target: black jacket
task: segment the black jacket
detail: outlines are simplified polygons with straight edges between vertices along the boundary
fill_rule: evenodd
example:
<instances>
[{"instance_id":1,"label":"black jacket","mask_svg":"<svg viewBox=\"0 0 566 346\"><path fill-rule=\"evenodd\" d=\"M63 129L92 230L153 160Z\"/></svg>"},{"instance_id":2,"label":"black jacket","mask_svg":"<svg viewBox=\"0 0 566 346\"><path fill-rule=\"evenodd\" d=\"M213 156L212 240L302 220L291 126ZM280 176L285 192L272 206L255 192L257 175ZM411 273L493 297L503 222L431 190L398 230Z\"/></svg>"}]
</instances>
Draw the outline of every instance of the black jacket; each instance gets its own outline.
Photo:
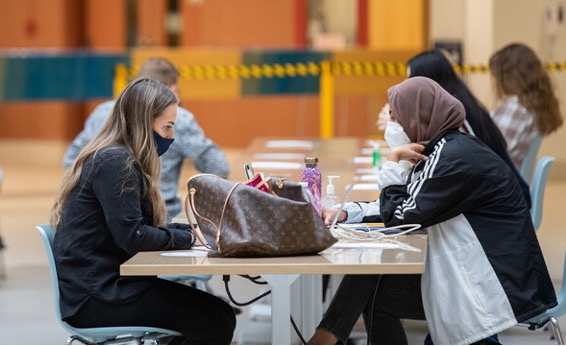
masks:
<instances>
[{"instance_id":1,"label":"black jacket","mask_svg":"<svg viewBox=\"0 0 566 346\"><path fill-rule=\"evenodd\" d=\"M125 170L131 157L123 147L113 147L101 151L95 157L91 156L86 161L79 181L66 200L60 222L56 230L54 242L54 253L59 280L62 319L72 316L91 296L105 302L118 303L133 301L156 279L152 277L120 277L119 266L139 251L186 249L191 248L192 238L191 232L170 228L157 228L152 226L153 215L151 203L144 196L144 189L140 167L135 164L129 172Z\"/></svg>"},{"instance_id":2,"label":"black jacket","mask_svg":"<svg viewBox=\"0 0 566 346\"><path fill-rule=\"evenodd\" d=\"M415 165L407 183L402 176L393 175L395 164L385 165L379 176L388 178L381 180L381 215L387 226L402 224L419 224L427 228L428 242L422 285L423 303L431 335L435 344L468 344L490 336L535 316L557 304L553 286L531 221L529 209L517 180L508 165L476 137L455 130L443 134L428 143L424 152L429 158Z\"/></svg>"}]
</instances>

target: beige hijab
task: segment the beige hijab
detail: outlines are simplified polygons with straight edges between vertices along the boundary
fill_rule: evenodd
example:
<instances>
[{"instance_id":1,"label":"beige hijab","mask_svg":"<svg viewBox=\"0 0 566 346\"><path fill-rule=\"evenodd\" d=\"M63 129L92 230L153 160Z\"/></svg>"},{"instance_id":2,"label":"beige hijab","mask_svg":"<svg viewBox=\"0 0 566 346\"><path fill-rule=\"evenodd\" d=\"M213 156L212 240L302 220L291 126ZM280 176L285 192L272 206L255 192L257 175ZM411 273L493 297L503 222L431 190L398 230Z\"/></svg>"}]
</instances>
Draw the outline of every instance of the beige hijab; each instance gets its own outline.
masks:
<instances>
[{"instance_id":1,"label":"beige hijab","mask_svg":"<svg viewBox=\"0 0 566 346\"><path fill-rule=\"evenodd\" d=\"M461 102L455 98L446 91L437 83L431 79L419 76L410 78L388 89L388 95L391 113L391 118L400 124L409 138L412 142L425 143L434 138L441 133L450 129L458 129L463 123L465 119L465 109Z\"/></svg>"}]
</instances>

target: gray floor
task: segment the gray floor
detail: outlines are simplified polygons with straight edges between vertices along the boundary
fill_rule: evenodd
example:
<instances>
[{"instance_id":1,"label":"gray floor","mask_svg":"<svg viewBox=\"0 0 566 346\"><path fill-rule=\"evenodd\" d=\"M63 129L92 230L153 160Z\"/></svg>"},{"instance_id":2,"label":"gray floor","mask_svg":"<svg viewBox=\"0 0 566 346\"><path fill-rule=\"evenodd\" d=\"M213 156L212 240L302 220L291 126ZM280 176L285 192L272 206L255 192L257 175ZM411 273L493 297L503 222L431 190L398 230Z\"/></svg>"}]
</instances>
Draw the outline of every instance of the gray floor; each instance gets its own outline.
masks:
<instances>
[{"instance_id":1,"label":"gray floor","mask_svg":"<svg viewBox=\"0 0 566 346\"><path fill-rule=\"evenodd\" d=\"M27 153L26 146L19 145L23 152L7 150L0 141L1 164L5 177L0 196L0 234L7 247L0 255L0 269L5 268L6 276L0 283L0 344L63 344L68 336L55 319L52 290L46 258L42 243L34 227L48 220L50 208L62 174L59 162L61 148L44 147L41 151L34 147ZM564 211L563 202L566 191L566 181L549 181L545 199L543 224L538 234L553 280L557 286L561 283L565 244L563 215ZM249 317L250 309L245 309L238 317L238 324L234 340L257 344L269 344L269 318L252 321ZM515 327L499 335L503 344L555 344L548 331L530 331L522 327ZM234 278L231 284L232 291L239 301L246 301L265 288L256 286L240 278ZM405 321L411 344L422 344L427 331L425 322ZM218 295L226 296L221 278L214 277L209 284ZM560 321L566 334L566 317L561 317ZM364 333L359 329L354 335L360 336Z\"/></svg>"}]
</instances>

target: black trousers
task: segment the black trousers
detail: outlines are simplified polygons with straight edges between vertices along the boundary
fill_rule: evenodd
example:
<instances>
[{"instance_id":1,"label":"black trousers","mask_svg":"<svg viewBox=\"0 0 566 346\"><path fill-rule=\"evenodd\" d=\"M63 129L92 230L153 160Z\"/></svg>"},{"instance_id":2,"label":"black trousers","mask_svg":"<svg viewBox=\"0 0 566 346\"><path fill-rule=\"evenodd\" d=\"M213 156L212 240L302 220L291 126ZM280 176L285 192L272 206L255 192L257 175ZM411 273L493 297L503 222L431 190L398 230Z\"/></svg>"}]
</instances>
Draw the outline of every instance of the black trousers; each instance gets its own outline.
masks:
<instances>
[{"instance_id":1,"label":"black trousers","mask_svg":"<svg viewBox=\"0 0 566 346\"><path fill-rule=\"evenodd\" d=\"M323 328L333 333L341 342L345 343L360 315L362 315L370 343L374 345L381 344L395 345L408 343L401 319L425 320L425 317L421 293L421 275L345 275L340 285L318 328ZM500 344L496 334L473 344L486 345ZM428 334L424 344L433 344Z\"/></svg>"},{"instance_id":2,"label":"black trousers","mask_svg":"<svg viewBox=\"0 0 566 346\"><path fill-rule=\"evenodd\" d=\"M400 319L424 320L425 316L421 298L420 275L345 275L318 328L323 328L333 333L341 342L345 343L359 317L363 316L370 344L407 344L407 338Z\"/></svg>"},{"instance_id":3,"label":"black trousers","mask_svg":"<svg viewBox=\"0 0 566 346\"><path fill-rule=\"evenodd\" d=\"M235 314L231 306L221 299L201 290L166 280L154 279L154 284L135 301L121 304L108 303L92 298L74 315L65 320L73 326L81 328L121 326L149 326L174 330L182 333L184 337L176 337L170 342L176 344L230 344L236 324Z\"/></svg>"}]
</instances>

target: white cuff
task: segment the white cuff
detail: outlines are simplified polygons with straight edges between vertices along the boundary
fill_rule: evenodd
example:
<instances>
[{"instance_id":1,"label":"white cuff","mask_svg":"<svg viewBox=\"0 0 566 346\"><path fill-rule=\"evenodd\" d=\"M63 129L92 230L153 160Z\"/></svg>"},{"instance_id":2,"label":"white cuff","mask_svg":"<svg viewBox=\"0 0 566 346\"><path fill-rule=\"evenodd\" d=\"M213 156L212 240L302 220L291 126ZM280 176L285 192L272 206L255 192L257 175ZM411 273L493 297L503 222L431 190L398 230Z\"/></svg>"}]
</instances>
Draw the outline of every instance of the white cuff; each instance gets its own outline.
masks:
<instances>
[{"instance_id":1,"label":"white cuff","mask_svg":"<svg viewBox=\"0 0 566 346\"><path fill-rule=\"evenodd\" d=\"M406 161L400 161L399 163L391 161L386 161L382 166L377 176L377 183L379 190L383 190L386 187L392 185L404 185L406 182L408 172L407 171L407 166Z\"/></svg>"}]
</instances>

